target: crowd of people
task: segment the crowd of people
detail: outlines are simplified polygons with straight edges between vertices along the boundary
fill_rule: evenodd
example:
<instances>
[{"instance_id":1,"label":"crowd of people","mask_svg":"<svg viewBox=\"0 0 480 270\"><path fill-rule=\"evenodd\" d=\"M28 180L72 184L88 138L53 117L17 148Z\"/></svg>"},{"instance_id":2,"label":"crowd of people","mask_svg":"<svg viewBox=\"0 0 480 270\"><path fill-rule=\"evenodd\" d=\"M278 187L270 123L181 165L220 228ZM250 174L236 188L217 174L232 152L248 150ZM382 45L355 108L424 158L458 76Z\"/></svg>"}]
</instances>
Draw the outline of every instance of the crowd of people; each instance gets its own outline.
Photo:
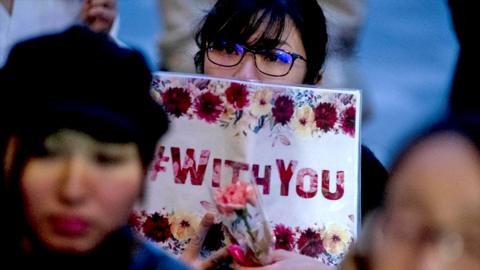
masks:
<instances>
[{"instance_id":1,"label":"crowd of people","mask_svg":"<svg viewBox=\"0 0 480 270\"><path fill-rule=\"evenodd\" d=\"M258 267L242 266L235 256L225 250L206 258L200 257L199 250L213 218L210 213L204 216L197 236L179 259L174 258L134 233L127 223L131 210L144 194L145 175L158 141L168 130L167 116L150 95L151 72L140 52L117 45L113 29L118 19L115 0L39 1L0 0L0 114L2 126L0 133L1 179L2 241L2 260L13 268L39 267L49 269L71 268L156 269L222 269L229 266L239 270L312 269L334 269L310 257L283 250L274 251L272 264ZM449 0L462 51L453 84L451 113L411 143L397 159L389 173L366 145L361 147L361 214L365 221L358 241L338 269L478 269L480 264L480 116L472 88L473 38L466 22L472 13L467 0ZM335 13L325 16L321 0L219 0L210 2L209 10L191 37L198 49L192 59L197 72L212 76L259 82L316 85L325 80L335 82L335 73L325 73L324 65L334 47L342 45L328 43L332 35L327 23ZM67 18L62 26L50 26L42 21L58 11ZM42 5L43 9L24 6L33 16L21 12L25 3ZM221 262L231 256L235 262L228 266ZM151 125L148 117L156 114L156 125ZM349 54L353 44L344 47Z\"/></svg>"}]
</instances>

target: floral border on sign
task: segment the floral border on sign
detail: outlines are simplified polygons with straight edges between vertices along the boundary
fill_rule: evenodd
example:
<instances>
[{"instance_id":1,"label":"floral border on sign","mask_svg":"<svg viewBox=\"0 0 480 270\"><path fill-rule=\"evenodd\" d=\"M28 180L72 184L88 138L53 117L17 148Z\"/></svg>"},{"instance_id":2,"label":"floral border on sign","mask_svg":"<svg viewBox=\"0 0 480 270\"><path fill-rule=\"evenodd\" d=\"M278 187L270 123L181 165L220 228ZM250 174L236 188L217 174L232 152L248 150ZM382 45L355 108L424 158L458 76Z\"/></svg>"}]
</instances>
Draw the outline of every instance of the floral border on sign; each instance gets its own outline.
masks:
<instances>
[{"instance_id":1,"label":"floral border on sign","mask_svg":"<svg viewBox=\"0 0 480 270\"><path fill-rule=\"evenodd\" d=\"M129 221L130 226L141 235L155 243L159 246L171 252L175 255L180 255L197 231L201 220L194 214L188 211L183 210L173 211L169 211L162 209L161 211L149 212L144 210L140 211L133 211L130 216ZM201 252L204 257L208 256L212 252L217 250L227 245L228 243L225 237L221 223L215 223L210 228L205 239Z\"/></svg>"},{"instance_id":2,"label":"floral border on sign","mask_svg":"<svg viewBox=\"0 0 480 270\"><path fill-rule=\"evenodd\" d=\"M337 224L330 224L326 226L314 226L306 228L291 227L278 223L272 226L275 239L275 249L281 249L292 251L318 259L329 265L338 265L351 247L354 241L352 233L347 229ZM176 255L180 255L195 233L199 225L200 219L192 213L183 210L167 212L164 208L160 211L151 212L143 211L134 211L130 217L129 224L140 234ZM228 240L225 236L221 223L216 223L211 228L207 234L201 253L205 257L217 250L229 244Z\"/></svg>"},{"instance_id":3,"label":"floral border on sign","mask_svg":"<svg viewBox=\"0 0 480 270\"><path fill-rule=\"evenodd\" d=\"M341 262L348 251L351 247L354 241L353 237L350 231L337 224L330 224L325 227L310 227L306 228L294 227L294 228L281 224L275 224L273 227L273 231L276 239L275 246L276 249L282 249L292 251L318 259L322 260L325 264L332 265L337 265Z\"/></svg>"},{"instance_id":4,"label":"floral border on sign","mask_svg":"<svg viewBox=\"0 0 480 270\"><path fill-rule=\"evenodd\" d=\"M152 83L152 94L155 100L162 105L167 113L173 118L197 119L226 129L233 128L236 136L243 135L256 134L265 129L269 130L274 140L286 145L290 145L289 132L298 134L300 136L321 136L326 133L341 134L352 137L356 134L355 120L356 116L356 98L353 94L341 93L318 92L313 90L295 90L287 87L279 88L266 87L259 85L252 85L226 81L197 78L170 78L166 79L159 76L155 76Z\"/></svg>"}]
</instances>

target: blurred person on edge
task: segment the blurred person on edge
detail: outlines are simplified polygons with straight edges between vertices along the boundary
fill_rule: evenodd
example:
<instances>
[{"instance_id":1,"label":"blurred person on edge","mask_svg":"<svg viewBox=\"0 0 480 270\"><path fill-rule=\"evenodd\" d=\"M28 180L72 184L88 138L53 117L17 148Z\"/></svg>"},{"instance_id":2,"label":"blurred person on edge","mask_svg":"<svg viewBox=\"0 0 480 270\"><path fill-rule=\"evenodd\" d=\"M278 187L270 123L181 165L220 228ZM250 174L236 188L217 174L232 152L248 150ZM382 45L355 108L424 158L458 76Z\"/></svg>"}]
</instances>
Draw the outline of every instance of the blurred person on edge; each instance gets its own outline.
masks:
<instances>
[{"instance_id":1,"label":"blurred person on edge","mask_svg":"<svg viewBox=\"0 0 480 270\"><path fill-rule=\"evenodd\" d=\"M116 4L116 0L10 0L0 0L0 67L4 64L11 48L20 41L46 34L49 34L62 31L75 24L82 24L88 26L92 31L110 33L112 38L116 38L118 30L118 20Z\"/></svg>"},{"instance_id":2,"label":"blurred person on edge","mask_svg":"<svg viewBox=\"0 0 480 270\"><path fill-rule=\"evenodd\" d=\"M133 205L142 199L145 174L154 152L157 141L167 131L168 121L164 112L150 97L151 73L142 55L136 51L118 47L105 33L96 33L83 26L75 26L63 32L21 42L13 48L6 64L0 71L2 134L6 139L6 150L2 152L2 191L1 253L2 262L13 269L188 269L188 267L139 237L127 224Z\"/></svg>"}]
</instances>

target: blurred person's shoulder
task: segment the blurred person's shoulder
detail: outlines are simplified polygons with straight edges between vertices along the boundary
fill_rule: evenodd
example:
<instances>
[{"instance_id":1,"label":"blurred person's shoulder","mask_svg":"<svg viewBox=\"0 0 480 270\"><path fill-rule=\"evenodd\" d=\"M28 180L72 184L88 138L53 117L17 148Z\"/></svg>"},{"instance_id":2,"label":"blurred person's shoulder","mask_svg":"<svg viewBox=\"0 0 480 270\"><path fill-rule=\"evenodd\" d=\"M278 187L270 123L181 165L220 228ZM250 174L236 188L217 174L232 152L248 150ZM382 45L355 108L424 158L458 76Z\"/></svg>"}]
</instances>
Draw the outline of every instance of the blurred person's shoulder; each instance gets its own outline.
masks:
<instances>
[{"instance_id":1,"label":"blurred person's shoulder","mask_svg":"<svg viewBox=\"0 0 480 270\"><path fill-rule=\"evenodd\" d=\"M136 237L135 242L135 248L130 269L137 270L151 269L166 270L176 269L181 270L191 270L191 268L186 265L179 260L153 244L147 240L143 239L139 237Z\"/></svg>"}]
</instances>

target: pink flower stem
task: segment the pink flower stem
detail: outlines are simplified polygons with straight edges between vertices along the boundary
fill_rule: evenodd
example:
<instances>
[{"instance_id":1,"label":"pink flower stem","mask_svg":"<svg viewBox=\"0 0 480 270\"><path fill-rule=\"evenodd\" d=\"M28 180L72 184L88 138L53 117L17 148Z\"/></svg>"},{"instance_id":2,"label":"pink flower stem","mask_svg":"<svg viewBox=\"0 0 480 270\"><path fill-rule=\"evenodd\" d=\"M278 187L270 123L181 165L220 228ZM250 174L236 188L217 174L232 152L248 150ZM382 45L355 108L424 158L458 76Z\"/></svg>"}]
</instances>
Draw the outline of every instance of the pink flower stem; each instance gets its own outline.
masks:
<instances>
[{"instance_id":1,"label":"pink flower stem","mask_svg":"<svg viewBox=\"0 0 480 270\"><path fill-rule=\"evenodd\" d=\"M246 209L241 209L243 210L236 210L237 215L241 217L245 224L247 228L247 232L251 238L254 243L256 241L254 236L253 235L251 231L251 228L247 218L247 213Z\"/></svg>"}]
</instances>

